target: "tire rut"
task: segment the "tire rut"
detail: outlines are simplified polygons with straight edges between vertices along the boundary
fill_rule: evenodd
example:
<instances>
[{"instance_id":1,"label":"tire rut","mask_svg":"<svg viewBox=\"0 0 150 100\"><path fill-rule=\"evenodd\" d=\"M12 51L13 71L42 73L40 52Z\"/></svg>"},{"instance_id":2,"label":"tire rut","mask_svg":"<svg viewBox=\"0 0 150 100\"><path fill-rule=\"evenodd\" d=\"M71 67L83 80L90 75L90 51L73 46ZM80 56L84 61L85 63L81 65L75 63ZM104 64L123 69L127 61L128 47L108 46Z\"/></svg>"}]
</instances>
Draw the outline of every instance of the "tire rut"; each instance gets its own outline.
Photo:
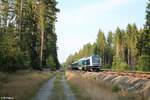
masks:
<instances>
[{"instance_id":1,"label":"tire rut","mask_svg":"<svg viewBox=\"0 0 150 100\"><path fill-rule=\"evenodd\" d=\"M56 94L53 94L54 82L56 78L56 76L54 76L54 77L50 79L43 85L42 86L37 93L32 99L33 100L51 100L51 96ZM71 89L68 84L63 74L60 81L61 82L63 90L66 100L77 100Z\"/></svg>"},{"instance_id":2,"label":"tire rut","mask_svg":"<svg viewBox=\"0 0 150 100\"><path fill-rule=\"evenodd\" d=\"M40 88L38 92L32 100L50 100L51 97L50 97L52 93L53 85L55 84L53 84L55 79L56 79L55 75L54 77L48 80L48 82L47 82Z\"/></svg>"},{"instance_id":3,"label":"tire rut","mask_svg":"<svg viewBox=\"0 0 150 100\"><path fill-rule=\"evenodd\" d=\"M67 100L77 100L73 93L66 80L63 74L62 78L62 82L64 89L64 93L66 97Z\"/></svg>"}]
</instances>

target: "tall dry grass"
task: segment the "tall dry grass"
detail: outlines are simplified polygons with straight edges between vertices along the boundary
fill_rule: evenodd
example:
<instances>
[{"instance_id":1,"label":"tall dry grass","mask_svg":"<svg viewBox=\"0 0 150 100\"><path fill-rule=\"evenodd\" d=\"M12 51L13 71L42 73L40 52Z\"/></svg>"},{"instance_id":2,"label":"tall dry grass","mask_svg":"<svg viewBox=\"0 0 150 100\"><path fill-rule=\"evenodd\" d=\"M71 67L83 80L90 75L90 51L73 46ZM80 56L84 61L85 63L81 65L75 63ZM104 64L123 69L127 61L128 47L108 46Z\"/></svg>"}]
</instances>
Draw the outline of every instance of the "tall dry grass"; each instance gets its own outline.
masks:
<instances>
[{"instance_id":1,"label":"tall dry grass","mask_svg":"<svg viewBox=\"0 0 150 100\"><path fill-rule=\"evenodd\" d=\"M75 73L67 71L66 73L66 77L72 88L73 89L76 96L80 98L77 99L82 100L116 100L118 99L116 94L114 93L109 89L104 87L100 87L98 83L97 85L97 82L92 81L94 80L89 80L88 78L88 80L83 78L80 73Z\"/></svg>"},{"instance_id":2,"label":"tall dry grass","mask_svg":"<svg viewBox=\"0 0 150 100\"><path fill-rule=\"evenodd\" d=\"M86 74L88 76L84 77L84 74L85 72L66 71L66 77L71 86L71 87L74 91L75 95L77 96L79 100L148 100L144 98L142 98L142 95L138 95L134 93L128 92L121 90L118 86L114 86L113 84L100 80L94 79L93 77L89 77L91 76L90 74L94 74L89 72L89 76ZM99 77L101 76L96 76Z\"/></svg>"},{"instance_id":3,"label":"tall dry grass","mask_svg":"<svg viewBox=\"0 0 150 100\"><path fill-rule=\"evenodd\" d=\"M50 78L51 74L52 73L48 73L37 71L31 71L27 70L25 71L19 71L16 73L11 74L5 73L0 72L0 97L12 97L16 100L29 100L35 93L38 89L41 84Z\"/></svg>"}]
</instances>

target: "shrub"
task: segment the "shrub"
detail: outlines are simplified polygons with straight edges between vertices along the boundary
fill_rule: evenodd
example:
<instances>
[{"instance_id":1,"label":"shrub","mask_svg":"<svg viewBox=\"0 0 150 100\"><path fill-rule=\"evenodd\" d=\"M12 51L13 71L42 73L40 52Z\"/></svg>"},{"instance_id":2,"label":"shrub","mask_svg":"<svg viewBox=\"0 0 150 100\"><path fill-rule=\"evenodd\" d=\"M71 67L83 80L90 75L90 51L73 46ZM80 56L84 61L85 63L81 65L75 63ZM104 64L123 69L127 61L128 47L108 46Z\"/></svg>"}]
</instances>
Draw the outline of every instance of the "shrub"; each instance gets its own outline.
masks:
<instances>
[{"instance_id":1,"label":"shrub","mask_svg":"<svg viewBox=\"0 0 150 100\"><path fill-rule=\"evenodd\" d=\"M54 62L54 58L51 56L50 55L46 61L47 65L50 66L51 70L55 70L56 68L56 63Z\"/></svg>"},{"instance_id":2,"label":"shrub","mask_svg":"<svg viewBox=\"0 0 150 100\"><path fill-rule=\"evenodd\" d=\"M107 69L111 69L111 65L109 64L107 64L102 68Z\"/></svg>"},{"instance_id":3,"label":"shrub","mask_svg":"<svg viewBox=\"0 0 150 100\"><path fill-rule=\"evenodd\" d=\"M129 68L126 62L124 62L122 58L117 56L116 56L113 58L112 69L123 70L128 70Z\"/></svg>"},{"instance_id":4,"label":"shrub","mask_svg":"<svg viewBox=\"0 0 150 100\"><path fill-rule=\"evenodd\" d=\"M122 90L118 87L119 86L113 85L112 90L112 92L116 92L116 93Z\"/></svg>"},{"instance_id":5,"label":"shrub","mask_svg":"<svg viewBox=\"0 0 150 100\"><path fill-rule=\"evenodd\" d=\"M22 66L23 56L23 52L21 52L21 51L18 45L17 46L17 41L16 41L14 36L10 35L5 35L7 36L4 36L2 41L0 43L0 57L1 55L0 60L0 70L3 71L12 72L16 71L19 67L21 64Z\"/></svg>"},{"instance_id":6,"label":"shrub","mask_svg":"<svg viewBox=\"0 0 150 100\"><path fill-rule=\"evenodd\" d=\"M146 55L141 55L143 56L140 56L137 67L137 70L146 71L150 71L150 63L149 59L150 61L150 56Z\"/></svg>"}]
</instances>

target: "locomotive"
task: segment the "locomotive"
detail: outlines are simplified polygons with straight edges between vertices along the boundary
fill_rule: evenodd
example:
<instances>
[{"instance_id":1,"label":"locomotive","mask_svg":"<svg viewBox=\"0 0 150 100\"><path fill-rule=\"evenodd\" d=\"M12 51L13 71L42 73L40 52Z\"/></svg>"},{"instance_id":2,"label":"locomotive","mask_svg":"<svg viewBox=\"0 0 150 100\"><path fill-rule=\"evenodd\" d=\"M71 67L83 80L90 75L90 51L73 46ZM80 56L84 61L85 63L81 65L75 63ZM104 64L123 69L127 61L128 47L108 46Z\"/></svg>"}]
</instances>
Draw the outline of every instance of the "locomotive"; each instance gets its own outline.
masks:
<instances>
[{"instance_id":1,"label":"locomotive","mask_svg":"<svg viewBox=\"0 0 150 100\"><path fill-rule=\"evenodd\" d=\"M87 70L90 71L99 71L101 68L101 64L102 66L101 61L101 57L100 57L97 55L93 55L91 56L82 58L77 61L76 61L71 64L71 68L74 69L82 70L87 71Z\"/></svg>"}]
</instances>

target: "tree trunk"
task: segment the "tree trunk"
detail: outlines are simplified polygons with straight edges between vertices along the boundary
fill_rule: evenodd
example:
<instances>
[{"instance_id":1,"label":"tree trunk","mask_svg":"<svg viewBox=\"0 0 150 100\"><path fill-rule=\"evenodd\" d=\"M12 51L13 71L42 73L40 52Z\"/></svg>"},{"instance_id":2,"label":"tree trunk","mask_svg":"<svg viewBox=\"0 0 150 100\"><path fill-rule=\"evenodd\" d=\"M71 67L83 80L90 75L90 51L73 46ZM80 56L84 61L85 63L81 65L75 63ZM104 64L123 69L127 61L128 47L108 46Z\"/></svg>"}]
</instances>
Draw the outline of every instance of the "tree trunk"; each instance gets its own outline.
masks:
<instances>
[{"instance_id":1,"label":"tree trunk","mask_svg":"<svg viewBox=\"0 0 150 100\"><path fill-rule=\"evenodd\" d=\"M38 70L40 70L41 69L39 65L39 59L38 54L36 48L36 35L35 37L34 33L32 33L31 42L32 40L31 45L31 64L33 68L33 69Z\"/></svg>"},{"instance_id":2,"label":"tree trunk","mask_svg":"<svg viewBox=\"0 0 150 100\"><path fill-rule=\"evenodd\" d=\"M43 57L43 53L44 41L44 31L42 29L41 36L41 42L40 55L40 66L42 66Z\"/></svg>"},{"instance_id":3,"label":"tree trunk","mask_svg":"<svg viewBox=\"0 0 150 100\"><path fill-rule=\"evenodd\" d=\"M18 25L19 28L19 32L18 30L19 34L19 42L21 42L21 37L22 25L22 16L23 4L23 0L21 0L20 11L20 15L19 18L20 16L19 22L19 27Z\"/></svg>"},{"instance_id":4,"label":"tree trunk","mask_svg":"<svg viewBox=\"0 0 150 100\"><path fill-rule=\"evenodd\" d=\"M131 66L131 65L130 57L131 59L130 55L131 57L130 50L131 49L128 49L128 65Z\"/></svg>"}]
</instances>

